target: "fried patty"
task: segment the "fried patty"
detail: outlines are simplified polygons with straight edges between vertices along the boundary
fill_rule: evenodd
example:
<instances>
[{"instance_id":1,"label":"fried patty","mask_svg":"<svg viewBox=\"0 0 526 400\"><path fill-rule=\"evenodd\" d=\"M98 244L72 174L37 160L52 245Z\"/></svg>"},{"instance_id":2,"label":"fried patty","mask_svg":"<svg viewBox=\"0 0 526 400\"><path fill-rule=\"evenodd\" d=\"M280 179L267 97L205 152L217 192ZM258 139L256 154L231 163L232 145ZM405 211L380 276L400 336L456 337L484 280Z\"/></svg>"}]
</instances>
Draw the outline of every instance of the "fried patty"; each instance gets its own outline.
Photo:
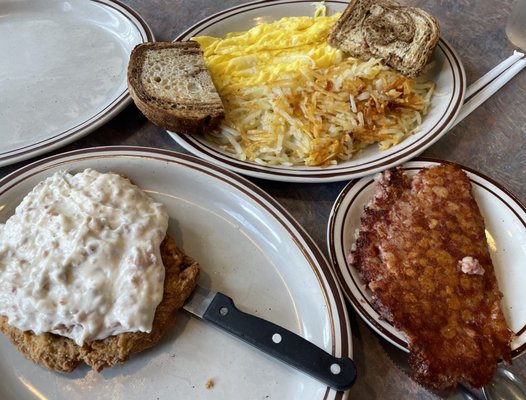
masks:
<instances>
[{"instance_id":1,"label":"fried patty","mask_svg":"<svg viewBox=\"0 0 526 400\"><path fill-rule=\"evenodd\" d=\"M424 169L411 178L400 169L386 172L375 182L376 190L375 196L365 209L357 239L349 259L373 294L373 305L378 312L406 335L410 351L409 361L417 381L433 389L441 390L453 388L460 380L474 387L482 387L490 381L500 360L511 362L510 342L513 335L506 324L500 305L501 298L487 244L483 218L472 194L470 180L462 169L454 164L444 164Z\"/></svg>"},{"instance_id":2,"label":"fried patty","mask_svg":"<svg viewBox=\"0 0 526 400\"><path fill-rule=\"evenodd\" d=\"M22 331L9 325L6 317L0 315L0 329L26 358L38 364L59 372L70 372L83 362L89 365L96 371L122 363L129 359L132 354L149 348L158 343L164 334L175 321L176 313L182 306L195 287L199 276L199 268L198 264L178 249L175 242L171 237L167 236L161 245L161 254L165 269L164 291L162 300L158 306L154 317L152 329L150 333L139 332L118 334L102 340L93 341L79 346L71 339L50 333L36 335L30 331Z\"/></svg>"}]
</instances>

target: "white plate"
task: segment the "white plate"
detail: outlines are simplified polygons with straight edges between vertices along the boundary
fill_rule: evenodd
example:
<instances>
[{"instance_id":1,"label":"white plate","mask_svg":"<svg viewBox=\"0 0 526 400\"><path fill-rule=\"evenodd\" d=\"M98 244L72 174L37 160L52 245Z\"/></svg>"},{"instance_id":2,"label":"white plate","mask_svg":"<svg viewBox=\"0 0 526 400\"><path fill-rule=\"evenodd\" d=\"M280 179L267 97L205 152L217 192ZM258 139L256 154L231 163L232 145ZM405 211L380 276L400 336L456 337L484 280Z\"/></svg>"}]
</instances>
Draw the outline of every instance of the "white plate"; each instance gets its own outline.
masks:
<instances>
[{"instance_id":1,"label":"white plate","mask_svg":"<svg viewBox=\"0 0 526 400\"><path fill-rule=\"evenodd\" d=\"M0 167L53 150L85 135L108 121L130 103L127 87L127 66L130 53L134 46L140 43L153 40L153 34L143 19L129 7L115 0L24 0L10 1L1 0L0 51L2 58L0 65Z\"/></svg>"},{"instance_id":2,"label":"white plate","mask_svg":"<svg viewBox=\"0 0 526 400\"><path fill-rule=\"evenodd\" d=\"M380 151L375 144L346 162L340 162L337 166L321 167L312 167L298 166L292 167L264 166L249 162L244 162L223 151L216 145L199 136L181 134L169 132L176 142L192 153L236 172L255 177L273 180L296 182L309 182L338 181L365 176L402 163L421 153L447 132L453 122L463 102L466 82L464 69L458 56L448 43L441 38L433 55L434 66L428 77L436 83L437 91L432 101L432 106L429 113L425 118L419 131L399 144L385 151ZM231 31L244 31L260 23L267 23L286 16L313 15L314 9L312 1L285 0L287 1L259 1L228 9L207 18L194 25L179 36L176 40L185 40L199 35L222 36ZM343 11L349 1L325 1L329 14Z\"/></svg>"},{"instance_id":3,"label":"white plate","mask_svg":"<svg viewBox=\"0 0 526 400\"><path fill-rule=\"evenodd\" d=\"M102 171L110 170L127 176L157 199L165 204L171 217L169 231L186 253L199 261L202 267L201 284L231 296L240 309L272 321L306 338L327 351L338 356L352 356L351 332L344 300L332 271L322 254L300 225L272 198L256 186L234 174L191 156L161 150L127 147L88 149L57 155L22 168L0 181L0 221L5 221L25 194L38 182L59 170L79 171L89 167ZM158 346L134 356L125 364L96 373L84 366L70 374L53 373L26 360L4 337L0 334L0 399L43 399L179 399L202 398L227 399L343 399L349 392L337 392L221 331L181 311L174 326ZM204 388L208 378L214 381L213 389Z\"/></svg>"},{"instance_id":4,"label":"white plate","mask_svg":"<svg viewBox=\"0 0 526 400\"><path fill-rule=\"evenodd\" d=\"M526 279L526 208L509 192L493 180L473 170L463 167L472 183L474 195L485 221L488 243L500 290L504 296L501 304L508 326L517 336L511 345L513 358L526 351L526 295L524 283ZM406 339L402 333L380 317L371 305L371 293L364 286L355 268L351 268L347 261L347 256L354 241L354 231L360 227L360 218L367 203L374 195L374 176L369 176L349 183L338 196L330 215L327 235L328 247L331 259L344 292L359 315L380 335L403 350L408 351ZM422 168L438 164L440 162L422 159L404 164L402 168L410 173L414 173Z\"/></svg>"}]
</instances>

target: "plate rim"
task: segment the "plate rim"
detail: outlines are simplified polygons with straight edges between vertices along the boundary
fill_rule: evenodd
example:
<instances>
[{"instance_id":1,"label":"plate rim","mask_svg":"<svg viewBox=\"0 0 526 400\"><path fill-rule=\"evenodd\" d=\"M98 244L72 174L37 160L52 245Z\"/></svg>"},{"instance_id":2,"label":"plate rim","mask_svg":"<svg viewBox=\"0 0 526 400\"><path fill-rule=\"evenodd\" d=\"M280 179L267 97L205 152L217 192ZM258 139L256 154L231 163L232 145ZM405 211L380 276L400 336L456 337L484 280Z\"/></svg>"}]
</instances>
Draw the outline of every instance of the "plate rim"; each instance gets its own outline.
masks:
<instances>
[{"instance_id":1,"label":"plate rim","mask_svg":"<svg viewBox=\"0 0 526 400\"><path fill-rule=\"evenodd\" d=\"M375 177L372 175L352 180L341 190L336 199L330 212L329 219L327 226L327 242L329 257L342 290L345 296L352 306L354 310L369 327L384 339L398 348L406 352L410 352L406 341L399 338L387 330L378 323L379 316L369 314L360 303L360 299L354 296L349 284L342 273L342 269L348 269L352 268L346 262L344 266L340 265L339 259L342 255L341 252L337 252L335 242L336 238L334 234L337 217L342 208L348 194L355 186L366 180L372 181ZM460 166L463 170L479 179L488 183L504 193L512 201L510 203L503 201L526 229L526 220L523 220L510 205L511 204L521 210L526 214L526 205L512 192L494 179L475 169L456 162L430 157L416 157L410 161L400 165L401 168L410 169L416 169L420 170L425 167L435 165L442 163L452 163ZM526 343L523 344L510 352L513 360L526 352ZM526 325L519 330L518 334L521 335L526 331ZM396 329L392 324L386 322L403 337L405 335ZM501 197L492 192L492 196ZM362 189L371 184L368 182ZM424 164L418 165L411 166L411 164ZM345 213L351 208L348 206ZM469 181L473 182L471 176ZM336 237L340 238L340 234Z\"/></svg>"},{"instance_id":2,"label":"plate rim","mask_svg":"<svg viewBox=\"0 0 526 400\"><path fill-rule=\"evenodd\" d=\"M0 179L0 198L23 181L51 169L85 160L103 158L134 158L141 157L156 161L172 163L208 175L213 179L218 179L250 198L289 233L293 241L304 256L320 288L331 324L330 328L331 336L331 353L339 357L345 356L353 358L353 347L352 330L346 301L334 271L328 260L314 240L297 220L275 199L254 183L239 175L214 164L191 155L165 149L137 146L117 145L113 146L103 146L78 149L49 156L21 167ZM322 399L347 399L349 395L349 390L339 391L326 387Z\"/></svg>"},{"instance_id":3,"label":"plate rim","mask_svg":"<svg viewBox=\"0 0 526 400\"><path fill-rule=\"evenodd\" d=\"M307 183L334 182L359 178L403 163L417 156L441 138L451 129L464 101L466 88L466 75L464 67L460 58L455 50L444 38L440 38L437 45L450 65L453 76L453 92L445 112L438 120L423 136L403 150L356 165L346 166L341 164L329 167L307 167L303 166L298 169L281 166L265 166L239 160L227 153L221 152L198 137L166 130L170 137L178 144L191 153L240 174L257 178L278 181ZM205 29L217 23L216 19L224 15L226 18L256 9L299 3L312 4L311 0L279 0L275 1L261 0L256 0L222 10L200 20L175 37L174 41L186 40ZM349 1L339 0L325 0L327 4L347 5ZM454 89L458 83L458 90Z\"/></svg>"},{"instance_id":4,"label":"plate rim","mask_svg":"<svg viewBox=\"0 0 526 400\"><path fill-rule=\"evenodd\" d=\"M10 165L51 151L68 144L86 135L109 121L131 103L132 99L127 88L115 96L111 96L112 100L110 103L90 117L74 126L67 129L52 133L52 135L35 142L33 141L27 142L13 149L6 151L0 151L0 167ZM134 9L120 0L89 0L89 3L93 3L98 6L110 8L123 16L136 31L140 33L142 43L155 40L154 34L144 18ZM30 2L35 0L24 0Z\"/></svg>"}]
</instances>

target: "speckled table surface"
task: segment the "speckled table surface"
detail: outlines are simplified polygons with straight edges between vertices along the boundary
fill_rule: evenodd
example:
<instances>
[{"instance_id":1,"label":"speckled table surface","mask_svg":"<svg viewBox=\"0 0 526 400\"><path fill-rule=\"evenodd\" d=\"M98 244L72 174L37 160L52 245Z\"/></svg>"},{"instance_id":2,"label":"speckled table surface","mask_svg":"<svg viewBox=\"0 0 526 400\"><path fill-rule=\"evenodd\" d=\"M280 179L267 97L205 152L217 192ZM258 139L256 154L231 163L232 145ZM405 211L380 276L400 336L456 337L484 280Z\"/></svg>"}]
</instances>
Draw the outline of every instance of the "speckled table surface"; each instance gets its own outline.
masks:
<instances>
[{"instance_id":1,"label":"speckled table surface","mask_svg":"<svg viewBox=\"0 0 526 400\"><path fill-rule=\"evenodd\" d=\"M499 182L516 195L519 200L526 204L526 71L523 71L493 96L421 155L456 162L479 171ZM511 0L460 0L456 1L434 0L403 0L407 4L422 7L435 15L441 26L441 36L447 40L457 52L464 65L468 85L513 53L514 47L506 38L505 24L510 12ZM436 398L434 394L422 388L405 375L398 367L402 364L397 354L395 362L385 353L395 351L371 330L349 307L353 334L354 356L359 372L359 379L351 390L351 398L368 399ZM300 222L326 254L326 227L333 202L347 182L309 184L292 184L250 179L276 199ZM152 29L157 40L171 40L184 30L201 19L223 9L243 3L237 0L214 1L210 0L155 0L145 1L123 0L144 18ZM109 145L127 145L150 146L185 152L161 129L148 122L133 104L109 122L85 137L52 153L56 153L87 147ZM516 359L512 368L526 382L526 358ZM0 168L1 177L35 159Z\"/></svg>"}]
</instances>

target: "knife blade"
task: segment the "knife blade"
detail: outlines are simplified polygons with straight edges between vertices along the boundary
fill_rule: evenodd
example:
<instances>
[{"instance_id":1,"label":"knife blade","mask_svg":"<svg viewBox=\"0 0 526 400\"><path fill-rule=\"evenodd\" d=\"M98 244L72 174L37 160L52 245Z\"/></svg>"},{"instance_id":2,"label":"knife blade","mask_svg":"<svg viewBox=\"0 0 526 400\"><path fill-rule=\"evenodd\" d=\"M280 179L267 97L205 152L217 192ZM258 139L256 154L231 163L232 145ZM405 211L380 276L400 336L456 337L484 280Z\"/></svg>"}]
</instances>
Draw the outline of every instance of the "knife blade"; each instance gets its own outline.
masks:
<instances>
[{"instance_id":1,"label":"knife blade","mask_svg":"<svg viewBox=\"0 0 526 400\"><path fill-rule=\"evenodd\" d=\"M236 308L232 299L223 293L210 291L198 285L183 307L183 308L198 317L214 325L270 355L338 390L345 390L351 387L355 381L357 373L353 360L346 357L335 357L302 337L269 321L243 312Z\"/></svg>"}]
</instances>

